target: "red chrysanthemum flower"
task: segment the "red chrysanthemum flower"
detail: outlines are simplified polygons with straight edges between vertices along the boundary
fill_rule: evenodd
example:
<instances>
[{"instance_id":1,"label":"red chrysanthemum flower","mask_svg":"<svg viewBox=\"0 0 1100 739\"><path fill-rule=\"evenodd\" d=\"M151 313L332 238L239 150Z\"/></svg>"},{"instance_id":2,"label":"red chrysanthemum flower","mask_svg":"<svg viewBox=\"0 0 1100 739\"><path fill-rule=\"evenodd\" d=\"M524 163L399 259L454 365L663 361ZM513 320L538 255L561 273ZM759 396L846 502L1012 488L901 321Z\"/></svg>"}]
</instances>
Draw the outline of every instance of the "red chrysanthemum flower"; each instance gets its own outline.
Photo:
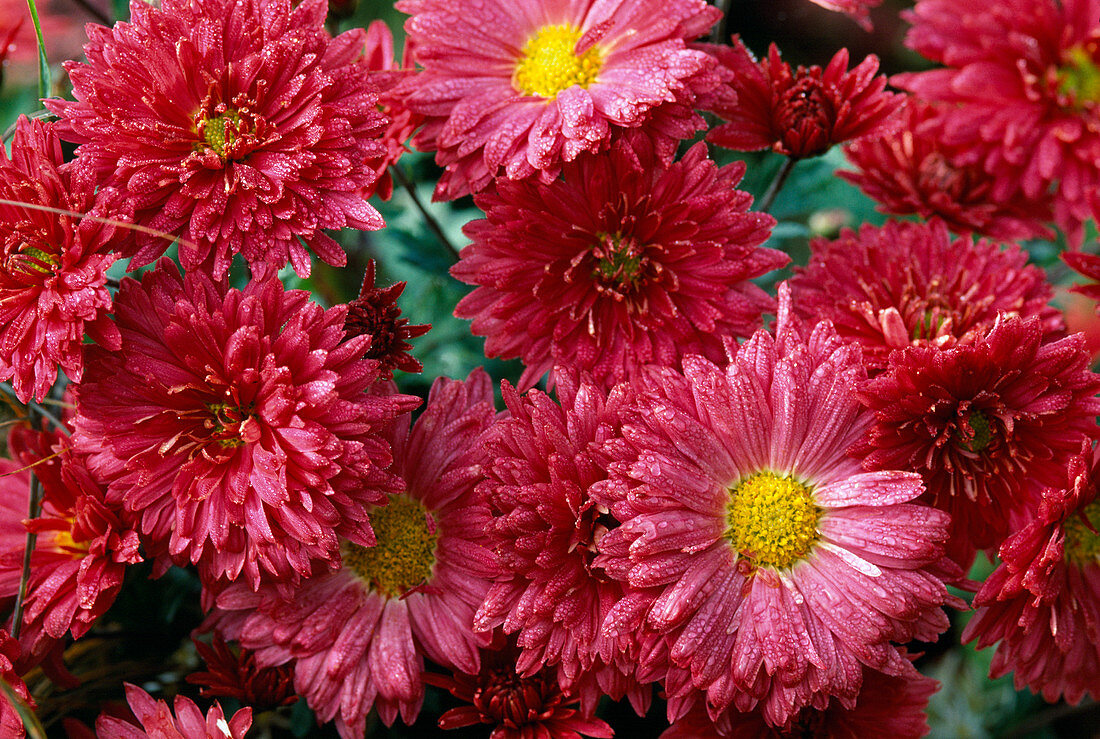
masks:
<instances>
[{"instance_id":1,"label":"red chrysanthemum flower","mask_svg":"<svg viewBox=\"0 0 1100 739\"><path fill-rule=\"evenodd\" d=\"M539 174L543 182L553 181L563 164L585 151L596 152L606 148L613 130L639 127L652 137L663 161L670 160L677 144L704 125L692 108L696 94L714 86L713 61L705 52L687 48L685 42L704 34L721 13L701 0L559 0L523 0L519 3L490 0L476 5L440 0L401 0L395 7L413 16L405 23L408 36L415 44L415 60L425 68L392 93L408 108L426 117L426 125L413 142L422 151L437 151L436 161L447 169L436 189L436 199L451 199L485 188L501 171L513 180Z\"/></svg>"},{"instance_id":2,"label":"red chrysanthemum flower","mask_svg":"<svg viewBox=\"0 0 1100 739\"><path fill-rule=\"evenodd\" d=\"M384 153L376 138L385 126L364 56L364 31L359 29L331 38L324 29L326 0L304 0L292 9L290 0L165 0L156 7L141 2L132 9L131 21L108 28L89 25L88 64L67 63L76 101L47 100L49 110L61 116L64 135L81 145L77 153L109 183L124 191L140 224L180 236L179 257L187 270L206 263L218 277L226 271L234 253L240 253L256 268L281 269L289 259L298 275L310 274L309 254L302 241L328 264L343 265L347 256L322 228L380 229L381 216L365 200L376 174L367 161ZM133 267L153 261L168 246L168 239L141 236L130 252Z\"/></svg>"},{"instance_id":3,"label":"red chrysanthemum flower","mask_svg":"<svg viewBox=\"0 0 1100 739\"><path fill-rule=\"evenodd\" d=\"M0 199L12 202L0 202L0 381L10 380L18 398L25 403L31 398L42 400L56 379L59 364L72 381L79 381L83 371L83 341L86 334L109 347L118 348L118 332L106 316L112 301L106 286L106 272L114 260L111 250L120 243L120 230L108 221L129 221L118 193L107 187L96 193L97 184L89 171L76 164L64 165L60 141L53 125L21 117L16 125L10 157L0 149ZM72 214L59 214L55 208Z\"/></svg>"},{"instance_id":4,"label":"red chrysanthemum flower","mask_svg":"<svg viewBox=\"0 0 1100 739\"><path fill-rule=\"evenodd\" d=\"M1001 202L1012 202L1018 195L1041 202L1053 191L1056 219L1076 243L1082 238L1081 224L1100 203L1100 83L1100 0L1002 0L983 4L961 3L954 0L921 0L905 17L914 24L906 38L906 45L946 68L894 76L892 82L925 100L944 104L942 116L920 134L938 138L959 166L981 166L993 180L992 197Z\"/></svg>"},{"instance_id":5,"label":"red chrysanthemum flower","mask_svg":"<svg viewBox=\"0 0 1100 739\"><path fill-rule=\"evenodd\" d=\"M28 530L36 533L20 635L23 654L21 666L28 668L42 661L58 641L70 633L79 639L112 604L122 585L126 566L140 561L138 534L120 519L120 511L106 502L105 490L91 475L82 456L72 451L68 438L56 432L42 432L16 426L8 437L9 449L18 462L0 458L0 519L0 597L13 597L18 593ZM28 521L32 471L41 483L41 511L38 517Z\"/></svg>"},{"instance_id":6,"label":"red chrysanthemum flower","mask_svg":"<svg viewBox=\"0 0 1100 739\"><path fill-rule=\"evenodd\" d=\"M912 347L892 354L885 372L864 385L859 397L876 418L865 439L865 469L909 469L922 474L930 503L952 514L951 557L966 567L976 550L997 547L1012 530L1033 516L1040 487L1062 484L1065 460L1079 449L1083 441L1100 436L1095 417L1100 410L1100 377L1088 371L1090 359L1080 334L1044 344L1040 319L1010 318L998 321L988 333L968 345L943 350L928 346Z\"/></svg>"},{"instance_id":7,"label":"red chrysanthemum flower","mask_svg":"<svg viewBox=\"0 0 1100 739\"><path fill-rule=\"evenodd\" d=\"M23 680L16 671L16 665L20 660L21 653L19 643L6 630L0 629L0 679L7 683L13 692L33 709L35 705ZM24 737L25 727L15 707L6 696L0 696L0 731L4 737Z\"/></svg>"},{"instance_id":8,"label":"red chrysanthemum flower","mask_svg":"<svg viewBox=\"0 0 1100 739\"><path fill-rule=\"evenodd\" d=\"M529 675L520 674L515 667L520 651L498 632L494 636L493 644L481 651L481 669L475 674L456 673L452 676L424 673L425 682L446 689L454 696L470 704L448 710L440 717L439 726L445 730L481 724L491 726L490 739L580 739L584 737L613 737L613 731L606 723L576 708L576 700L563 693L551 669L541 669Z\"/></svg>"},{"instance_id":9,"label":"red chrysanthemum flower","mask_svg":"<svg viewBox=\"0 0 1100 739\"><path fill-rule=\"evenodd\" d=\"M949 520L944 512L909 502L923 492L919 474L897 469L864 473L847 451L873 420L854 394L864 374L857 347L842 341L825 321L805 337L790 313L789 288L781 286L776 337L762 330L738 348L726 371L697 355L684 358L684 373L654 367L645 380L645 390L624 420L622 438L607 442L610 479L592 486L592 494L622 524L602 536L596 564L634 588L652 588L657 595L644 615L644 630L666 637L668 649L650 659L664 660L669 698L704 697L712 718L732 705L741 712L759 706L768 725L783 727L805 707L833 696L851 702L861 690L863 665L896 677L915 677L916 671L891 642L930 641L949 626L941 604L964 604L948 594L943 579L960 575L942 556Z\"/></svg>"},{"instance_id":10,"label":"red chrysanthemum flower","mask_svg":"<svg viewBox=\"0 0 1100 739\"><path fill-rule=\"evenodd\" d=\"M389 377L394 369L415 373L423 369L422 364L408 353L413 347L405 340L426 334L431 328L430 324L409 325L409 319L400 317L401 311L396 302L406 286L406 282L399 282L384 288L376 288L375 283L375 262L372 258L368 263L359 295L349 303L344 325L348 336L370 336L370 343L365 357L379 361L379 372Z\"/></svg>"},{"instance_id":11,"label":"red chrysanthemum flower","mask_svg":"<svg viewBox=\"0 0 1100 739\"><path fill-rule=\"evenodd\" d=\"M236 583L217 597L218 608L230 613L222 622L225 633L256 653L260 666L273 666L294 659L295 688L322 721L333 720L344 739L364 736L366 715L374 706L387 726L399 715L410 726L417 717L425 693L421 679L424 658L469 673L479 672L479 649L490 637L473 632L473 617L496 571L496 562L482 541L489 518L488 508L474 500L474 486L484 473L478 438L494 418L491 383L485 372L475 371L465 383L440 378L433 386L427 406L410 430L405 419L393 428L394 470L406 482L407 492L391 496L387 504L370 510L377 542L372 548L342 542L342 569L303 581L287 602L274 597L269 588L253 593Z\"/></svg>"},{"instance_id":12,"label":"red chrysanthemum flower","mask_svg":"<svg viewBox=\"0 0 1100 739\"><path fill-rule=\"evenodd\" d=\"M294 703L298 698L293 687L293 672L290 666L258 667L255 654L250 650L239 648L234 652L220 635L215 634L210 644L191 638L198 653L205 663L206 670L189 674L185 678L188 683L200 686L200 692L203 697L232 697L260 711Z\"/></svg>"},{"instance_id":13,"label":"red chrysanthemum flower","mask_svg":"<svg viewBox=\"0 0 1100 739\"><path fill-rule=\"evenodd\" d=\"M1095 500L1096 457L1089 454L1087 444L1082 453L1071 459L1067 467L1069 484L1063 489L1046 489L1038 516L1003 543L998 552L1002 562L981 587L973 603L978 610L963 632L964 643L976 639L979 649L999 642L989 674L995 679L1013 671L1017 690L1026 686L1052 703L1062 698L1075 705L1087 692L1095 698L1100 696L1100 537L1095 528L1100 519L1100 503Z\"/></svg>"},{"instance_id":14,"label":"red chrysanthemum flower","mask_svg":"<svg viewBox=\"0 0 1100 739\"><path fill-rule=\"evenodd\" d=\"M1038 238L1052 239L1055 235L1044 224L1052 220L1051 204L1042 198L1032 199L1018 193L1005 201L997 201L992 194L994 182L977 163L955 164L936 137L925 135L920 129L938 116L937 107L911 99L901 118L902 126L881 136L857 140L844 147L848 160L857 167L858 171L838 170L837 175L861 188L868 196L879 202L878 211L898 215L916 214L925 219L940 218L956 233L973 233L1004 241Z\"/></svg>"},{"instance_id":15,"label":"red chrysanthemum flower","mask_svg":"<svg viewBox=\"0 0 1100 739\"><path fill-rule=\"evenodd\" d=\"M472 319L472 332L486 336L487 356L521 357L527 366L518 385L527 389L554 366L573 367L592 374L605 388L632 375L645 363L675 364L684 352L697 352L717 361L724 357L723 336L746 336L760 325L761 313L772 308L773 300L749 280L786 264L785 254L758 246L767 239L774 220L765 214L747 213L752 197L736 188L745 170L741 163L719 168L706 157L705 145L697 144L678 162L663 167L645 136L618 138L608 155L583 157L563 167L562 178L552 183L499 181L495 192L486 191L475 200L488 217L465 226L465 232L473 241L450 272L459 280L480 286L458 303L455 315Z\"/></svg>"},{"instance_id":16,"label":"red chrysanthemum flower","mask_svg":"<svg viewBox=\"0 0 1100 739\"><path fill-rule=\"evenodd\" d=\"M866 224L856 233L846 229L837 240L815 239L811 241L811 258L806 268L796 268L791 284L796 310L807 321L830 320L842 338L860 343L866 367L876 372L884 368L891 352L911 345L942 348L971 343L988 333L1000 316L1039 317L1044 341L1056 339L1064 330L1061 314L1047 303L1054 293L1042 269L1027 264L1028 253L1014 244L1003 249L996 244L967 237L952 239L943 222L911 223L889 221L881 229Z\"/></svg>"},{"instance_id":17,"label":"red chrysanthemum flower","mask_svg":"<svg viewBox=\"0 0 1100 739\"><path fill-rule=\"evenodd\" d=\"M878 74L878 58L871 54L852 70L848 70L849 57L846 48L838 51L824 70L817 66L792 68L780 56L778 48L772 43L767 59L758 62L735 34L731 46L705 45L727 72L727 82L736 96L717 98L710 108L728 123L713 128L707 135L707 140L722 147L744 151L770 149L796 159L823 154L835 144L882 133L895 124L896 114L906 102L903 95L886 92L886 77Z\"/></svg>"},{"instance_id":18,"label":"red chrysanthemum flower","mask_svg":"<svg viewBox=\"0 0 1100 739\"><path fill-rule=\"evenodd\" d=\"M118 739L243 739L252 723L252 709L248 707L240 709L227 720L219 703L215 702L205 716L194 702L182 695L176 695L173 708L169 707L165 700L155 700L139 687L126 682L125 690L128 703L138 723L103 714L96 720L96 732L99 737Z\"/></svg>"},{"instance_id":19,"label":"red chrysanthemum flower","mask_svg":"<svg viewBox=\"0 0 1100 739\"><path fill-rule=\"evenodd\" d=\"M1078 285L1073 286L1070 290L1085 296L1097 303L1096 310L1100 315L1100 283L1100 261L1100 255L1091 254L1080 252L1068 251L1061 254L1062 259L1074 270L1084 276L1094 281L1092 284Z\"/></svg>"},{"instance_id":20,"label":"red chrysanthemum flower","mask_svg":"<svg viewBox=\"0 0 1100 739\"><path fill-rule=\"evenodd\" d=\"M587 712L593 711L602 693L618 700L627 694L640 715L644 715L652 689L634 680L635 665L642 646L630 633L614 639L600 633L604 620L617 603L621 611L637 599L593 563L598 541L612 524L587 492L593 483L607 476L592 450L617 432L622 393L614 390L610 398L590 382L579 382L563 373L556 386L561 405L534 389L522 398L506 383L502 390L510 415L496 423L482 442L493 464L486 467L487 479L478 486L478 493L488 503L494 517L486 532L501 564L501 572L477 614L474 627L483 630L502 625L505 633L514 633L522 654L513 669L523 676L533 676L545 667L559 667L561 685L580 698Z\"/></svg>"},{"instance_id":21,"label":"red chrysanthemum flower","mask_svg":"<svg viewBox=\"0 0 1100 739\"><path fill-rule=\"evenodd\" d=\"M387 444L375 431L415 401L407 396L377 396L364 393L378 379L378 363L364 358L369 339L360 336L344 340L345 307L322 310L305 291L286 291L275 277L252 281L242 290L230 289L199 271L183 276L166 258L139 282L126 279L116 296L116 320L122 335L121 353L94 350L85 381L77 388L76 445L93 455L93 466L109 480L109 494L139 520L152 554L198 565L205 579L246 577L254 588L262 575L289 582L311 574L313 562L335 566L339 561L339 535L365 545L372 542L367 507L383 501L385 493L399 489L395 478L383 470L391 463Z\"/></svg>"}]
</instances>

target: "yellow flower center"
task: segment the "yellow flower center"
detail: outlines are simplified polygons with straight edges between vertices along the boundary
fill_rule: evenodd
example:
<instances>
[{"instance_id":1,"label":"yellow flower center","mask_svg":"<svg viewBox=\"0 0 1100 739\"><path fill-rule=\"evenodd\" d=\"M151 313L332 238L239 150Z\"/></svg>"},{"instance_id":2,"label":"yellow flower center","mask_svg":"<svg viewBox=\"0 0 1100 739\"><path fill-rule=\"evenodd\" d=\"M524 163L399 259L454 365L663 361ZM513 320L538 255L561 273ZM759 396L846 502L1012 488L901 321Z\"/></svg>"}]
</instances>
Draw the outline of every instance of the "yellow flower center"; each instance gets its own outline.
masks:
<instances>
[{"instance_id":1,"label":"yellow flower center","mask_svg":"<svg viewBox=\"0 0 1100 739\"><path fill-rule=\"evenodd\" d=\"M800 560L808 553L818 538L817 523L822 512L815 504L811 494L811 488L789 477L782 477L772 472L759 472L741 480L731 489L727 512L727 528L725 535L739 554L750 559L759 567L786 568Z\"/></svg>"},{"instance_id":2,"label":"yellow flower center","mask_svg":"<svg viewBox=\"0 0 1100 739\"><path fill-rule=\"evenodd\" d=\"M58 550L69 552L87 552L89 548L89 542L76 542L70 530L59 530L53 536L53 546Z\"/></svg>"},{"instance_id":3,"label":"yellow flower center","mask_svg":"<svg viewBox=\"0 0 1100 739\"><path fill-rule=\"evenodd\" d=\"M229 109L222 115L204 119L199 123L200 134L207 147L211 149L223 160L226 156L226 148L234 143L238 137L238 126L240 122L240 117L236 110Z\"/></svg>"},{"instance_id":4,"label":"yellow flower center","mask_svg":"<svg viewBox=\"0 0 1100 739\"><path fill-rule=\"evenodd\" d=\"M1100 102L1100 68L1097 64L1092 48L1094 44L1090 43L1086 45L1080 45L1073 47L1066 52L1066 64L1058 68L1056 75L1058 93L1072 99L1074 105L1079 109Z\"/></svg>"},{"instance_id":5,"label":"yellow flower center","mask_svg":"<svg viewBox=\"0 0 1100 739\"><path fill-rule=\"evenodd\" d=\"M346 541L342 548L342 561L369 587L385 597L398 597L430 578L436 560L435 553L439 531L429 527L429 513L421 502L406 495L396 495L384 506L373 508L370 513L370 521L378 543L373 547L362 547Z\"/></svg>"},{"instance_id":6,"label":"yellow flower center","mask_svg":"<svg viewBox=\"0 0 1100 739\"><path fill-rule=\"evenodd\" d=\"M596 81L602 62L599 48L595 45L579 57L575 52L577 43L583 35L581 30L569 24L543 26L524 46L513 77L513 88L526 95L553 98L560 92L574 85L585 88Z\"/></svg>"},{"instance_id":7,"label":"yellow flower center","mask_svg":"<svg viewBox=\"0 0 1100 739\"><path fill-rule=\"evenodd\" d=\"M1064 525L1065 541L1064 546L1065 560L1078 566L1082 566L1092 563L1100 563L1100 535L1090 530L1078 514L1074 514L1067 519ZM1100 501L1092 503L1085 507L1084 512L1092 526L1100 526Z\"/></svg>"}]
</instances>

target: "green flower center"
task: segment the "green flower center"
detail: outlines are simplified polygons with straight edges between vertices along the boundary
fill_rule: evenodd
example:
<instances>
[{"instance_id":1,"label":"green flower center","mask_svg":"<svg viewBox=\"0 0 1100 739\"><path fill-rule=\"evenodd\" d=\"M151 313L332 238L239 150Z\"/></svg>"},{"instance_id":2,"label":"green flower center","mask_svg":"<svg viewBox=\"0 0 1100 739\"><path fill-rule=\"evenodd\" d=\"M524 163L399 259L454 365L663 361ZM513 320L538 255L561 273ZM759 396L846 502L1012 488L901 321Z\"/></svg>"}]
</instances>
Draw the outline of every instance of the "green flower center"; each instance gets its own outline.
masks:
<instances>
[{"instance_id":1,"label":"green flower center","mask_svg":"<svg viewBox=\"0 0 1100 739\"><path fill-rule=\"evenodd\" d=\"M1079 515L1075 514L1065 520L1064 529L1065 538L1064 549L1066 561L1079 566L1100 562L1100 535L1089 529ZM1092 503L1085 507L1084 514L1094 526L1100 525L1100 501Z\"/></svg>"},{"instance_id":2,"label":"green flower center","mask_svg":"<svg viewBox=\"0 0 1100 739\"><path fill-rule=\"evenodd\" d=\"M345 542L342 548L342 561L369 587L385 597L398 597L429 579L436 561L435 551L438 539L438 531L429 525L429 513L421 502L407 495L394 495L387 505L373 508L370 513L370 522L377 541L374 547L365 547Z\"/></svg>"},{"instance_id":3,"label":"green flower center","mask_svg":"<svg viewBox=\"0 0 1100 739\"><path fill-rule=\"evenodd\" d=\"M575 53L576 45L583 35L581 30L569 24L543 26L524 46L513 76L513 88L526 95L553 98L560 92L574 85L586 88L596 80L602 61L598 47L594 46L579 56Z\"/></svg>"},{"instance_id":4,"label":"green flower center","mask_svg":"<svg viewBox=\"0 0 1100 739\"><path fill-rule=\"evenodd\" d=\"M620 234L600 234L601 242L592 250L596 261L592 274L593 279L610 287L630 287L635 285L642 272L645 248L630 237L624 237Z\"/></svg>"},{"instance_id":5,"label":"green flower center","mask_svg":"<svg viewBox=\"0 0 1100 739\"><path fill-rule=\"evenodd\" d=\"M60 258L58 254L52 254L41 249L24 244L16 253L9 256L8 263L8 268L13 271L19 269L28 273L48 274L56 269L60 264Z\"/></svg>"},{"instance_id":6,"label":"green flower center","mask_svg":"<svg viewBox=\"0 0 1100 739\"><path fill-rule=\"evenodd\" d=\"M1074 46L1066 52L1065 58L1066 64L1058 68L1056 75L1058 93L1071 99L1078 109L1100 102L1100 68L1097 64L1093 50L1094 44Z\"/></svg>"},{"instance_id":7,"label":"green flower center","mask_svg":"<svg viewBox=\"0 0 1100 739\"><path fill-rule=\"evenodd\" d=\"M959 444L970 451L976 453L983 451L989 444L993 436L988 417L981 410L971 410L967 420L973 435L968 437L960 427L956 432L956 439Z\"/></svg>"},{"instance_id":8,"label":"green flower center","mask_svg":"<svg viewBox=\"0 0 1100 739\"><path fill-rule=\"evenodd\" d=\"M225 449L232 449L242 446L245 442L241 434L241 427L252 415L253 407L243 408L231 403L211 403L206 406L210 416L205 422L206 427L210 429L215 442Z\"/></svg>"},{"instance_id":9,"label":"green flower center","mask_svg":"<svg viewBox=\"0 0 1100 739\"><path fill-rule=\"evenodd\" d=\"M816 506L809 487L789 477L782 477L772 472L759 472L741 480L731 489L727 512L727 527L725 535L739 555L751 559L757 567L787 568L802 559L811 549L818 538L817 526L822 510Z\"/></svg>"},{"instance_id":10,"label":"green flower center","mask_svg":"<svg viewBox=\"0 0 1100 739\"><path fill-rule=\"evenodd\" d=\"M240 136L239 128L240 117L237 111L229 109L224 114L209 118L204 118L199 125L200 134L206 146L212 150L222 159L226 159L226 151ZM202 148L201 144L197 147Z\"/></svg>"}]
</instances>

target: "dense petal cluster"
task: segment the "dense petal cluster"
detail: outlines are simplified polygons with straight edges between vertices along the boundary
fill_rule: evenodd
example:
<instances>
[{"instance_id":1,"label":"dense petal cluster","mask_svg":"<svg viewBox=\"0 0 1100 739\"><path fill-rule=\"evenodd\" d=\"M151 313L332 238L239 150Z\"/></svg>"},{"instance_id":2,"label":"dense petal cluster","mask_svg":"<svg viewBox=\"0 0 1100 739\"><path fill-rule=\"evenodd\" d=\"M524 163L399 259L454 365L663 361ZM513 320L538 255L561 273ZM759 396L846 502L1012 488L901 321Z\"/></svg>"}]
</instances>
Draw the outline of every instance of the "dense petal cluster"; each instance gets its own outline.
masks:
<instances>
[{"instance_id":1,"label":"dense petal cluster","mask_svg":"<svg viewBox=\"0 0 1100 739\"><path fill-rule=\"evenodd\" d=\"M574 367L589 373L605 388L632 376L646 363L673 364L686 352L696 352L719 362L724 356L722 337L744 337L759 325L761 313L773 306L772 300L750 280L787 263L785 254L761 247L775 221L768 215L747 212L752 197L736 188L744 172L743 164L717 168L700 143L677 162L663 166L647 138L640 136L622 137L602 156L583 156L563 167L562 178L552 183L499 181L495 192L486 191L475 200L488 217L468 224L464 232L473 240L451 271L457 279L480 286L458 303L455 315L472 319L473 333L486 336L487 356L521 357L526 365L519 387L529 387L554 366Z\"/></svg>"},{"instance_id":2,"label":"dense petal cluster","mask_svg":"<svg viewBox=\"0 0 1100 739\"><path fill-rule=\"evenodd\" d=\"M88 170L75 164L63 164L61 144L54 125L21 117L16 125L10 155L0 149L0 199L13 202L0 202L0 381L10 381L20 401L41 400L57 378L58 364L72 381L79 381L83 371L83 341L86 334L107 346L117 349L118 333L106 316L112 301L105 278L123 234L118 227L129 220L118 192L108 188L96 192L97 183Z\"/></svg>"},{"instance_id":3,"label":"dense petal cluster","mask_svg":"<svg viewBox=\"0 0 1100 739\"><path fill-rule=\"evenodd\" d=\"M348 336L370 336L370 343L365 357L378 361L380 374L390 377L394 369L415 373L422 370L422 364L408 353L413 347L405 340L426 334L431 328L431 324L409 324L409 319L400 317L401 311L396 302L406 286L405 282L396 283L385 288L376 287L375 262L372 258L368 263L358 297L348 303L345 325Z\"/></svg>"},{"instance_id":4,"label":"dense petal cluster","mask_svg":"<svg viewBox=\"0 0 1100 739\"><path fill-rule=\"evenodd\" d=\"M783 727L808 705L822 709L832 696L851 706L863 684L863 666L897 677L916 677L915 669L892 642L933 639L949 625L940 605L959 602L946 591L943 578L954 571L942 557L949 519L943 512L911 502L923 492L918 474L899 469L865 472L846 452L873 420L856 399L855 388L864 375L857 347L843 342L827 323L819 323L807 337L790 313L788 289L782 285L776 336L761 330L740 347L725 371L697 355L684 359L683 372L654 368L636 406L623 423L623 438L604 445L612 458L609 481L593 485L593 494L621 524L602 537L596 563L634 588L653 588L656 596L644 614L644 629L664 637L668 650L651 658L664 660L672 717L703 695L712 719L731 706L742 712L758 706L769 726Z\"/></svg>"},{"instance_id":5,"label":"dense petal cluster","mask_svg":"<svg viewBox=\"0 0 1100 739\"><path fill-rule=\"evenodd\" d=\"M205 579L246 577L254 588L262 575L289 582L310 574L314 563L335 566L339 561L338 534L366 545L373 541L366 511L399 485L385 469L390 463L389 447L376 431L415 401L407 396L372 396L363 392L379 378L377 361L363 359L369 340L363 336L344 340L345 307L323 310L303 291L286 291L274 277L249 282L243 290L231 289L198 271L182 277L174 264L165 259L139 282L125 279L116 297L116 319L123 338L119 354L96 349L93 366L77 389L76 445L91 454L93 467L109 479L109 499L120 501L139 522L152 554L198 565Z\"/></svg>"},{"instance_id":6,"label":"dense petal cluster","mask_svg":"<svg viewBox=\"0 0 1100 739\"><path fill-rule=\"evenodd\" d=\"M921 131L923 136L937 137L950 152L957 166L980 166L993 181L992 198L1011 203L1020 195L1041 203L1053 190L1056 220L1076 242L1082 238L1080 223L1100 206L1100 89L1100 0L1004 0L983 4L958 3L953 0L922 0L906 15L913 24L905 43L944 68L895 76L892 81L925 100L944 104L943 115Z\"/></svg>"},{"instance_id":7,"label":"dense petal cluster","mask_svg":"<svg viewBox=\"0 0 1100 739\"><path fill-rule=\"evenodd\" d=\"M240 253L256 268L281 269L289 259L298 275L309 275L311 262L303 242L328 264L343 265L345 253L322 229L348 226L368 230L382 227L381 216L365 201L376 175L366 160L384 153L376 138L385 126L364 56L364 31L357 29L331 39L323 27L327 5L324 0L305 0L292 8L291 0L166 0L158 5L134 4L130 20L111 27L88 26L87 64L68 63L76 102L51 99L45 104L61 117L66 137L79 144L78 156L132 202L137 223L181 237L179 257L187 270L205 264L218 277L226 271L233 254ZM171 239L142 235L127 256L135 256L134 266L151 262L168 247Z\"/></svg>"},{"instance_id":8,"label":"dense petal cluster","mask_svg":"<svg viewBox=\"0 0 1100 739\"><path fill-rule=\"evenodd\" d=\"M909 223L889 221L881 229L864 224L857 233L845 229L837 240L813 239L809 264L796 270L791 283L796 309L806 321L831 320L841 337L861 344L865 364L874 372L883 369L891 352L911 345L941 348L970 343L989 332L999 316L1039 317L1044 341L1056 338L1064 329L1061 314L1047 303L1054 293L1041 268L1027 264L1028 253L1014 244L1003 249L995 243L963 237L953 240L943 222Z\"/></svg>"},{"instance_id":9,"label":"dense petal cluster","mask_svg":"<svg viewBox=\"0 0 1100 739\"><path fill-rule=\"evenodd\" d=\"M704 123L691 107L696 94L715 85L713 58L685 44L704 33L721 14L702 0L523 0L517 3L500 0L457 5L449 0L401 0L396 7L411 15L405 27L423 71L398 87L394 94L411 110L425 116L426 125L413 141L422 151L437 151L436 161L447 169L436 189L437 199L452 199L484 188L501 173L514 180L538 174L544 183L553 180L564 163L584 152L604 151L614 130L639 127L654 139L663 159L670 160L678 141L688 137Z\"/></svg>"},{"instance_id":10,"label":"dense petal cluster","mask_svg":"<svg viewBox=\"0 0 1100 739\"><path fill-rule=\"evenodd\" d=\"M904 104L904 96L886 91L886 76L876 75L879 59L870 55L853 69L848 71L849 56L846 48L838 51L824 70L817 66L792 68L781 58L778 48L772 43L766 59L757 62L739 38L734 35L731 46L707 46L727 72L727 82L736 95L718 99L712 110L727 122L708 131L707 140L726 148L745 151L769 149L796 159L821 155L835 144L881 133L895 125L896 114Z\"/></svg>"},{"instance_id":11,"label":"dense petal cluster","mask_svg":"<svg viewBox=\"0 0 1100 739\"><path fill-rule=\"evenodd\" d=\"M171 709L165 700L156 700L139 687L126 682L125 689L128 703L138 724L104 714L96 720L96 732L99 737L119 739L244 739L246 733L252 724L252 708L244 707L227 719L220 705L215 702L205 716L194 702L182 695L177 695Z\"/></svg>"},{"instance_id":12,"label":"dense petal cluster","mask_svg":"<svg viewBox=\"0 0 1100 739\"><path fill-rule=\"evenodd\" d=\"M216 633L209 644L192 637L199 656L204 660L206 670L186 675L186 682L200 686L202 697L230 697L259 710L263 710L294 703L298 698L293 688L293 673L290 666L258 667L255 654L250 650L239 648L235 651Z\"/></svg>"}]
</instances>

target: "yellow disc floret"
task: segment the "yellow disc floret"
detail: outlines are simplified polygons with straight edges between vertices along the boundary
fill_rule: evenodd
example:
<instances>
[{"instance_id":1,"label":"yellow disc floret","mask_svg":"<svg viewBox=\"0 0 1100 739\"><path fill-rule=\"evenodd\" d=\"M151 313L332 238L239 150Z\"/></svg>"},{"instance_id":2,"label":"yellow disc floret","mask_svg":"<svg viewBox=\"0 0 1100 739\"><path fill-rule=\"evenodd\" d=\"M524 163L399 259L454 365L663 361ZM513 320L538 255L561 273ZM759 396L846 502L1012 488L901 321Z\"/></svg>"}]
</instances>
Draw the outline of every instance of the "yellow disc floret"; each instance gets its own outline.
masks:
<instances>
[{"instance_id":1,"label":"yellow disc floret","mask_svg":"<svg viewBox=\"0 0 1100 739\"><path fill-rule=\"evenodd\" d=\"M216 155L225 160L226 154L226 147L233 144L239 136L237 128L240 122L240 116L235 110L229 109L223 115L207 118L200 122L200 131L204 142Z\"/></svg>"},{"instance_id":2,"label":"yellow disc floret","mask_svg":"<svg viewBox=\"0 0 1100 739\"><path fill-rule=\"evenodd\" d=\"M1100 102L1100 70L1095 57L1095 46L1091 44L1087 46L1075 46L1066 52L1065 65L1057 69L1057 87L1060 94L1071 97L1075 106L1080 109Z\"/></svg>"},{"instance_id":3,"label":"yellow disc floret","mask_svg":"<svg viewBox=\"0 0 1100 739\"><path fill-rule=\"evenodd\" d=\"M365 547L345 542L342 548L342 562L372 589L386 597L398 597L430 578L436 560L435 555L438 533L434 526L430 526L427 510L421 502L406 495L392 496L388 505L371 509L370 522L377 541L375 547Z\"/></svg>"},{"instance_id":4,"label":"yellow disc floret","mask_svg":"<svg viewBox=\"0 0 1100 739\"><path fill-rule=\"evenodd\" d=\"M814 502L809 487L789 477L782 477L772 472L759 472L742 479L731 489L727 513L727 528L725 535L739 555L749 558L758 567L787 568L802 559L818 539L817 525L821 512Z\"/></svg>"},{"instance_id":5,"label":"yellow disc floret","mask_svg":"<svg viewBox=\"0 0 1100 739\"><path fill-rule=\"evenodd\" d=\"M574 85L585 88L596 81L602 61L598 46L594 46L578 56L574 50L582 35L581 30L569 24L543 26L524 46L513 76L513 85L516 90L526 95L554 98L558 93Z\"/></svg>"},{"instance_id":6,"label":"yellow disc floret","mask_svg":"<svg viewBox=\"0 0 1100 739\"><path fill-rule=\"evenodd\" d=\"M1075 514L1067 519L1064 525L1065 539L1064 547L1065 557L1068 562L1081 566L1089 564L1100 564L1100 535L1089 529L1079 515ZM1100 501L1092 503L1085 507L1084 512L1090 523L1095 527L1100 527Z\"/></svg>"}]
</instances>

